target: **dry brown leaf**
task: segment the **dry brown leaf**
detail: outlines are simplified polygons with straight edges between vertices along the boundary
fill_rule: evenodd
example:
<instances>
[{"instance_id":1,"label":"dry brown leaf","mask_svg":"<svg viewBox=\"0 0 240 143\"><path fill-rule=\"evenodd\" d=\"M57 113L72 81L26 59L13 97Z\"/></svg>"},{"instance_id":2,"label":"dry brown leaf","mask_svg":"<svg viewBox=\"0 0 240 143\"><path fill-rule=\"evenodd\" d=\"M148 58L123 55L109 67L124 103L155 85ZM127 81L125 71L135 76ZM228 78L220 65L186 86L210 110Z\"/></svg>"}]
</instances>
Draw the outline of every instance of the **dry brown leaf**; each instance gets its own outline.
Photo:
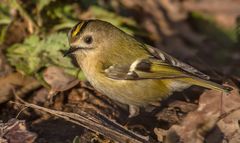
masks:
<instances>
[{"instance_id":1,"label":"dry brown leaf","mask_svg":"<svg viewBox=\"0 0 240 143\"><path fill-rule=\"evenodd\" d=\"M157 119L157 120L161 121L165 121L171 124L173 124L180 123L182 119L188 112L193 111L197 108L197 105L195 104L190 103L177 100L173 102L172 102L168 105L169 106L163 109L158 113L155 115Z\"/></svg>"},{"instance_id":2,"label":"dry brown leaf","mask_svg":"<svg viewBox=\"0 0 240 143\"><path fill-rule=\"evenodd\" d=\"M37 134L34 133L27 130L25 121L22 120L12 119L5 123L0 123L0 139L1 143L34 143L35 139L37 138Z\"/></svg>"},{"instance_id":3,"label":"dry brown leaf","mask_svg":"<svg viewBox=\"0 0 240 143\"><path fill-rule=\"evenodd\" d=\"M69 89L73 87L79 83L79 80L76 78L68 74L66 74L62 68L54 66L49 66L44 72L43 77L46 82L50 85L51 89L49 93L50 96L54 95L58 92L64 91Z\"/></svg>"},{"instance_id":4,"label":"dry brown leaf","mask_svg":"<svg viewBox=\"0 0 240 143\"><path fill-rule=\"evenodd\" d=\"M2 77L0 77L0 92L1 94L0 99L0 103L6 102L6 101L10 100L13 96L14 95L13 93L15 88L18 87L22 87L26 86L30 83L33 83L37 81L33 79L34 78L24 76L19 73L11 73L6 76Z\"/></svg>"},{"instance_id":5,"label":"dry brown leaf","mask_svg":"<svg viewBox=\"0 0 240 143\"><path fill-rule=\"evenodd\" d=\"M222 143L225 141L234 142L239 142L239 125L238 121L240 120L240 102L239 89L232 87L235 89L229 94L223 93L212 90L207 91L202 94L199 101L199 106L197 110L189 113L185 118L181 124L182 125L175 125L171 127L168 131L166 138L166 143L172 143L180 141L184 143L204 143L202 142L211 143Z\"/></svg>"}]
</instances>

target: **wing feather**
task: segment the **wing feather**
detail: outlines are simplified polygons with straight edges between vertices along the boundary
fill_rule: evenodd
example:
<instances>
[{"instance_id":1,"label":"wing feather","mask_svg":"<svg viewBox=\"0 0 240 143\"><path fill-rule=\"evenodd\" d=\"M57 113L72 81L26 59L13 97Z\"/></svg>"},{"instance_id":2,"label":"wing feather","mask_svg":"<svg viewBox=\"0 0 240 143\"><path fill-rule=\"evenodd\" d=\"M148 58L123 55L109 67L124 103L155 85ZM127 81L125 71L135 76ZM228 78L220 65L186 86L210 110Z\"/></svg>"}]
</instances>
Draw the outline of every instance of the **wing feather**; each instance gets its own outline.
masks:
<instances>
[{"instance_id":1,"label":"wing feather","mask_svg":"<svg viewBox=\"0 0 240 143\"><path fill-rule=\"evenodd\" d=\"M145 47L144 47L151 55L160 60L161 60L166 63L170 65L170 66L177 67L184 71L189 73L200 78L208 80L209 79L211 78L207 75L199 71L193 67L180 61L177 59L158 49L150 46L149 45L145 45Z\"/></svg>"},{"instance_id":2,"label":"wing feather","mask_svg":"<svg viewBox=\"0 0 240 143\"><path fill-rule=\"evenodd\" d=\"M105 74L110 78L122 80L132 80L151 79L166 79L179 78L190 77L189 75L183 72L176 67L170 66L169 65L165 63L160 61L161 60L152 59L148 58L150 59L138 59L130 65L128 66L121 66L117 65L111 66L107 69L105 70Z\"/></svg>"},{"instance_id":3,"label":"wing feather","mask_svg":"<svg viewBox=\"0 0 240 143\"><path fill-rule=\"evenodd\" d=\"M143 47L143 48L149 52L151 56L148 57L150 58L140 59L136 59L132 64L128 65L113 65L108 68L104 71L107 77L115 79L124 80L129 80L150 79L163 79L176 78L193 77L195 76L202 79L208 80L210 76L208 76L189 65L186 64L182 62L162 51L156 48L147 45Z\"/></svg>"},{"instance_id":4,"label":"wing feather","mask_svg":"<svg viewBox=\"0 0 240 143\"><path fill-rule=\"evenodd\" d=\"M183 81L190 84L191 85L196 85L201 86L207 88L214 89L223 92L229 92L231 89L227 87L217 84L208 80L209 78L210 77L197 70L191 66L186 64L167 54L157 49L152 47L146 46L146 50L152 55L147 58L139 59L137 59L132 63L129 65L113 65L108 68L104 70L106 76L113 79L122 80L132 80L155 79L174 79L178 78L178 81Z\"/></svg>"}]
</instances>

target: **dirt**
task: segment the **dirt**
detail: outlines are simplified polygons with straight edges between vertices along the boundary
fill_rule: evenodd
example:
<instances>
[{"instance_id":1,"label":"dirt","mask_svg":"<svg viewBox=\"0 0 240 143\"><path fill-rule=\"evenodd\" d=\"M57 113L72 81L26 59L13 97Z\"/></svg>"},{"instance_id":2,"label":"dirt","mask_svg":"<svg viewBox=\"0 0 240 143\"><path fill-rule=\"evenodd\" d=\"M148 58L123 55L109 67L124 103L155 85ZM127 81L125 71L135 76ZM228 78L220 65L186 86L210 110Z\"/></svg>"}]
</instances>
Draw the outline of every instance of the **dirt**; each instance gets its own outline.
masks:
<instances>
[{"instance_id":1,"label":"dirt","mask_svg":"<svg viewBox=\"0 0 240 143\"><path fill-rule=\"evenodd\" d=\"M123 135L132 131L144 139L148 138L152 142L164 142L168 143L183 142L193 143L197 142L216 143L230 142L237 143L240 134L239 127L239 103L240 71L239 66L240 56L239 41L233 42L221 28L211 27L212 23L208 21L196 19L192 13L208 14L216 19L216 25L223 25L224 28L237 26L235 20L240 14L235 1L228 5L230 0L224 0L222 7L219 7L216 0L211 0L215 7L209 7L210 3L205 0L200 2L190 1L167 1L161 0L157 1L119 0L111 5L112 12L121 15L133 18L138 24L145 34L134 35L145 42L153 46L161 49L187 63L192 65L201 71L211 76L211 80L221 84L227 82L226 85L231 86L234 90L228 94L221 95L217 92L209 91L199 87L192 87L182 92L177 92L168 98L161 101L161 106L155 107L150 106L140 110L140 115L132 118L128 118L128 110L127 106L115 102L98 92L86 81L79 81L65 73L61 67L49 66L42 75L46 82L42 82L36 75L25 75L17 70L16 67L11 66L6 57L6 49L13 44L21 42L34 31L27 20L14 8L12 15L14 19L9 26L4 43L0 44L0 119L2 122L0 128L0 142L12 137L21 138L13 143L29 142L27 143L67 143L76 142L87 143L91 142L96 143L113 143L113 138L109 138L110 132L105 132L105 136L102 135L105 128L95 133L95 128L89 130L79 125L61 117L32 108L27 108L21 105L22 103L16 96L20 97L25 101L52 110L70 113L79 113L86 112L88 119L96 119L96 125L112 125L111 123L117 123L112 126L106 127L106 129L116 129L117 135ZM106 1L101 1L101 6L105 7L109 6ZM87 18L91 18L87 12L81 16ZM10 121L17 124L13 127L7 124ZM27 10L31 11L31 5L25 4ZM3 130L4 127L9 127L9 130ZM76 11L83 12L83 8ZM224 19L226 16L229 20L228 22ZM17 132L12 131L16 128L18 128ZM134 138L134 134L129 136ZM12 143L8 139L6 142ZM13 121L10 119L18 119Z\"/></svg>"}]
</instances>

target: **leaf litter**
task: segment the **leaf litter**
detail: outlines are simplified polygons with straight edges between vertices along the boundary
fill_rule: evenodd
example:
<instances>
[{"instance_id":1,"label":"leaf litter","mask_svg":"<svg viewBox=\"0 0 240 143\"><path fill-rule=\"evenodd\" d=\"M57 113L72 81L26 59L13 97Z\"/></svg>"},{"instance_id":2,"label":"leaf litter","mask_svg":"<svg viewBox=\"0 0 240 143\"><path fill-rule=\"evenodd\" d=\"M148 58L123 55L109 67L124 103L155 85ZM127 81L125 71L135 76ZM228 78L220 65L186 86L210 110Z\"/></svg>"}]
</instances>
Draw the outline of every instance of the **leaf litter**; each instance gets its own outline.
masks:
<instances>
[{"instance_id":1,"label":"leaf litter","mask_svg":"<svg viewBox=\"0 0 240 143\"><path fill-rule=\"evenodd\" d=\"M240 141L239 134L240 107L239 103L240 103L239 89L233 86L234 90L229 94L218 92L212 90L206 91L200 96L198 108L194 111L188 113L188 114L179 125L174 125L167 131L165 131L166 138L165 142L170 143L178 142L195 143L204 143L202 142L211 143L222 143L227 142L236 143Z\"/></svg>"},{"instance_id":2,"label":"leaf litter","mask_svg":"<svg viewBox=\"0 0 240 143\"><path fill-rule=\"evenodd\" d=\"M125 106L114 102L97 92L86 82L82 81L78 84L76 78L84 80L82 73L72 65L70 58L62 58L62 54L68 47L66 31L76 23L80 17L85 19L94 18L103 19L113 23L123 30L156 47L161 48L181 59L195 63L196 67L205 72L211 74L214 68L218 72L223 71L230 78L238 79L239 73L237 67L239 63L238 56L239 50L231 47L238 44L233 40L235 35L225 36L230 34L225 31L216 31L223 26L229 25L234 26L233 18L235 19L238 11L236 2L232 3L228 0L224 0L222 6L211 8L207 1L167 1L161 0L152 2L135 0L131 1L121 0L107 3L101 0L97 2L84 1L80 6L76 3L65 3L49 0L42 2L22 3L22 0L16 0L25 7L14 7L12 14L5 6L1 14L14 16L12 25L1 24L1 41L5 38L4 45L0 46L3 51L3 61L5 54L12 67L7 73L5 69L0 68L2 75L0 83L0 91L5 99L1 109L2 113L9 113L3 109L16 108L20 101L15 99L16 105L9 105L7 101L13 98L14 94L31 103L44 106L43 110L56 109L50 112L56 114L55 110L64 111L64 114L56 112L69 121L69 113L73 113L70 121L78 121L82 114L90 119L95 119L96 126L90 125L86 127L95 130L99 123L106 125L96 133L86 130L84 132L72 131L67 126L64 121L60 123L53 121L54 126L60 126L67 129L55 128L50 126L44 128L45 122L51 120L51 116L38 110L24 110L18 118L34 120L25 122L38 134L35 142L61 142L72 141L74 136L80 136L75 141L87 142L92 139L98 142L117 140L123 135L127 139L129 135L138 140L150 142L201 142L219 143L217 142L239 142L239 113L237 105L239 101L239 94L236 87L229 95L222 94L211 91L205 91L198 100L201 90L195 94L193 88L186 92L186 99L181 95L169 97L173 100L150 112L143 112L137 117L128 120ZM198 17L191 17L193 13L210 23L217 23L221 26L205 29L201 29L201 25L209 27L199 21ZM56 96L52 105L46 104L49 86L53 92L60 92L60 96ZM64 132L70 130L72 136L62 138L50 133ZM224 45L220 43L226 40L230 39L230 48L223 49ZM195 25L189 17L189 13L191 18L196 18L199 28L191 27ZM214 72L218 81L223 81L223 75ZM203 12L206 8L211 19L205 19ZM191 60L192 57L200 57L205 62ZM220 40L213 39L223 34L226 39ZM224 9L225 14L219 13L219 9ZM5 17L6 22L11 22L9 17ZM215 31L221 33L207 34ZM4 62L1 68L8 63ZM224 21L222 17L229 19ZM37 131L36 125L40 126ZM16 74L14 70L21 73ZM217 0L212 0L213 4ZM37 24L37 28L33 26ZM106 130L111 132L104 132Z\"/></svg>"}]
</instances>

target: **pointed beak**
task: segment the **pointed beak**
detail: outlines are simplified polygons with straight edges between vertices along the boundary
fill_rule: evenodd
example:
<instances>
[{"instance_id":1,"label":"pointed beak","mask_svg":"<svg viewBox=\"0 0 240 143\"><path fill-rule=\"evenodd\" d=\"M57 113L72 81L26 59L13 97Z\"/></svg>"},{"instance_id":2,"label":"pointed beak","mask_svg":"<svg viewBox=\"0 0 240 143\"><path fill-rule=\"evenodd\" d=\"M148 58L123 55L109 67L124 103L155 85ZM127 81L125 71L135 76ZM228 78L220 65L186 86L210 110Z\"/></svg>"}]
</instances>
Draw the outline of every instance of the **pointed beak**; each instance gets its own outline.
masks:
<instances>
[{"instance_id":1,"label":"pointed beak","mask_svg":"<svg viewBox=\"0 0 240 143\"><path fill-rule=\"evenodd\" d=\"M70 47L69 50L68 50L64 53L63 57L65 57L71 54L80 49L83 49L81 47L73 48L75 47Z\"/></svg>"}]
</instances>

